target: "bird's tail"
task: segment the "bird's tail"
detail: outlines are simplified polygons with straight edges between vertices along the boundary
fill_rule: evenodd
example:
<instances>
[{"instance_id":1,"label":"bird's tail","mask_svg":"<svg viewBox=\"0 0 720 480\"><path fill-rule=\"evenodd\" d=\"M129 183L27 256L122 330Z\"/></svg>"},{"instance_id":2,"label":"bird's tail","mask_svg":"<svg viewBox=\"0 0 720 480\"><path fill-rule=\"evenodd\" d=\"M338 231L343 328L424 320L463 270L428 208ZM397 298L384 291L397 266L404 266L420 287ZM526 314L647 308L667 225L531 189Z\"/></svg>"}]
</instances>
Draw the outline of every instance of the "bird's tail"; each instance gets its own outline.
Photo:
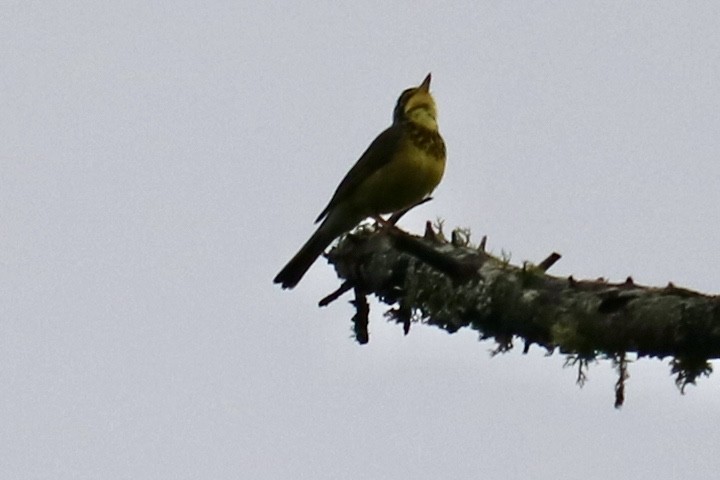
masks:
<instances>
[{"instance_id":1,"label":"bird's tail","mask_svg":"<svg viewBox=\"0 0 720 480\"><path fill-rule=\"evenodd\" d=\"M279 283L284 288L294 288L300 280L311 266L338 234L328 229L325 221L296 254L278 274L274 279L274 283Z\"/></svg>"}]
</instances>

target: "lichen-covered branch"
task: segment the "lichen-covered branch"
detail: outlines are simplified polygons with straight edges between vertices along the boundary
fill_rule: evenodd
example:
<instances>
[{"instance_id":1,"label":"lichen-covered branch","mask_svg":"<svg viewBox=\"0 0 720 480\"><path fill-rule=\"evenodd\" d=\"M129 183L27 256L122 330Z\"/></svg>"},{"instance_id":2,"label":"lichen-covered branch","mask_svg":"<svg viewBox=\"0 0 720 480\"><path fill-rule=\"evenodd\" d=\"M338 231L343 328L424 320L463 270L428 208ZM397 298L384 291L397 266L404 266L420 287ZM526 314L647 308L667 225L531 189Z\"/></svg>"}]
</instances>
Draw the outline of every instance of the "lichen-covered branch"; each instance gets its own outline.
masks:
<instances>
[{"instance_id":1,"label":"lichen-covered branch","mask_svg":"<svg viewBox=\"0 0 720 480\"><path fill-rule=\"evenodd\" d=\"M392 227L376 229L368 227L345 237L327 256L348 288L354 287L357 299L358 292L373 294L392 307L389 314L409 331L410 318L453 332L465 327L477 330L483 339L492 338L498 343L497 352L509 350L515 336L525 342L525 352L534 343L550 351L558 350L583 364L597 358L611 358L618 366L620 378L616 391L621 405L627 373L626 353L636 353L638 357L673 357L672 365L678 385L682 387L711 372L709 360L720 357L720 297L706 295L669 284L663 288L636 285L630 277L623 283L610 283L604 280L577 280L572 277L554 277L545 272L561 257L554 253L537 265L527 263L517 266L484 251L484 239L480 248L469 245L468 235L456 230L450 243L430 227L423 238L409 235Z\"/></svg>"}]
</instances>

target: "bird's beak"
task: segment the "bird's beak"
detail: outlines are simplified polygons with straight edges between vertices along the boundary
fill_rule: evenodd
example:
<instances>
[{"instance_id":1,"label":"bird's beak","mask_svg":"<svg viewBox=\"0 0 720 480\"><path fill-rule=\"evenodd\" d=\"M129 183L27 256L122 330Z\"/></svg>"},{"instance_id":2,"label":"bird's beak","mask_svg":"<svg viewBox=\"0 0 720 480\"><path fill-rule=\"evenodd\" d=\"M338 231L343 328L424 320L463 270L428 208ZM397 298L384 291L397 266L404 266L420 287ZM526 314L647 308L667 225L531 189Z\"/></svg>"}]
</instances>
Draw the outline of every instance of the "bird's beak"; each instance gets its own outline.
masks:
<instances>
[{"instance_id":1,"label":"bird's beak","mask_svg":"<svg viewBox=\"0 0 720 480\"><path fill-rule=\"evenodd\" d=\"M428 74L419 87L418 87L420 91L429 92L430 85L431 79L431 73L428 73Z\"/></svg>"}]
</instances>

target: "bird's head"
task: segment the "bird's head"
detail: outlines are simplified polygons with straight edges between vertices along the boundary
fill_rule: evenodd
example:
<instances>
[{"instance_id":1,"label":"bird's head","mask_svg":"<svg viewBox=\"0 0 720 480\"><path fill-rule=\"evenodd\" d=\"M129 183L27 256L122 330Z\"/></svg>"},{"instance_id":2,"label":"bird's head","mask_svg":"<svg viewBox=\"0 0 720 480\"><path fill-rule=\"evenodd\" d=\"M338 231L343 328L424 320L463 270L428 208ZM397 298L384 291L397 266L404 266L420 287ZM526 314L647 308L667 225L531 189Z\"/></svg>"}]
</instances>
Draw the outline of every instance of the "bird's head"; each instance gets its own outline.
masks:
<instances>
[{"instance_id":1,"label":"bird's head","mask_svg":"<svg viewBox=\"0 0 720 480\"><path fill-rule=\"evenodd\" d=\"M429 73L419 86L407 89L403 91L398 100L393 115L393 122L396 124L408 121L432 130L437 130L437 112L435 102L429 90L431 79L431 75Z\"/></svg>"}]
</instances>

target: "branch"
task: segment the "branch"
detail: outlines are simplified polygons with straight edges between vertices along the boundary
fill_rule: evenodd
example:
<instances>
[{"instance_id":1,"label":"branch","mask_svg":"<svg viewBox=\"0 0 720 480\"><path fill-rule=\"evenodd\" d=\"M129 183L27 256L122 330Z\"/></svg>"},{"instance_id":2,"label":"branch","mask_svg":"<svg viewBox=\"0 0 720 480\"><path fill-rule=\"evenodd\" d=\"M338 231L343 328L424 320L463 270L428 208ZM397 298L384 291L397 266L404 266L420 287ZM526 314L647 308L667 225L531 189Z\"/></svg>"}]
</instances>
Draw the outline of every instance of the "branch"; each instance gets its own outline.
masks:
<instances>
[{"instance_id":1,"label":"branch","mask_svg":"<svg viewBox=\"0 0 720 480\"><path fill-rule=\"evenodd\" d=\"M426 231L425 238L412 236L393 227L377 229L367 228L345 236L327 255L348 290L351 285L358 291L374 295L387 305L400 307L390 310L389 315L408 331L410 317L452 333L462 328L478 330L481 339L493 338L498 344L498 352L512 349L512 338L519 337L524 341L526 351L534 343L551 352L558 350L585 365L598 358L615 359L620 377L616 389L617 404L621 406L625 393L625 381L628 377L626 354L632 352L639 357L673 357L672 370L681 389L713 371L708 360L720 357L720 297L706 295L670 284L665 287L638 286L630 276L622 283L609 283L603 279L583 280L548 275L546 271L561 257L554 252L537 265L513 266L505 259L495 257L485 252L484 238L480 249L470 245L468 233L455 231L451 242L445 241L442 232Z\"/></svg>"}]
</instances>

